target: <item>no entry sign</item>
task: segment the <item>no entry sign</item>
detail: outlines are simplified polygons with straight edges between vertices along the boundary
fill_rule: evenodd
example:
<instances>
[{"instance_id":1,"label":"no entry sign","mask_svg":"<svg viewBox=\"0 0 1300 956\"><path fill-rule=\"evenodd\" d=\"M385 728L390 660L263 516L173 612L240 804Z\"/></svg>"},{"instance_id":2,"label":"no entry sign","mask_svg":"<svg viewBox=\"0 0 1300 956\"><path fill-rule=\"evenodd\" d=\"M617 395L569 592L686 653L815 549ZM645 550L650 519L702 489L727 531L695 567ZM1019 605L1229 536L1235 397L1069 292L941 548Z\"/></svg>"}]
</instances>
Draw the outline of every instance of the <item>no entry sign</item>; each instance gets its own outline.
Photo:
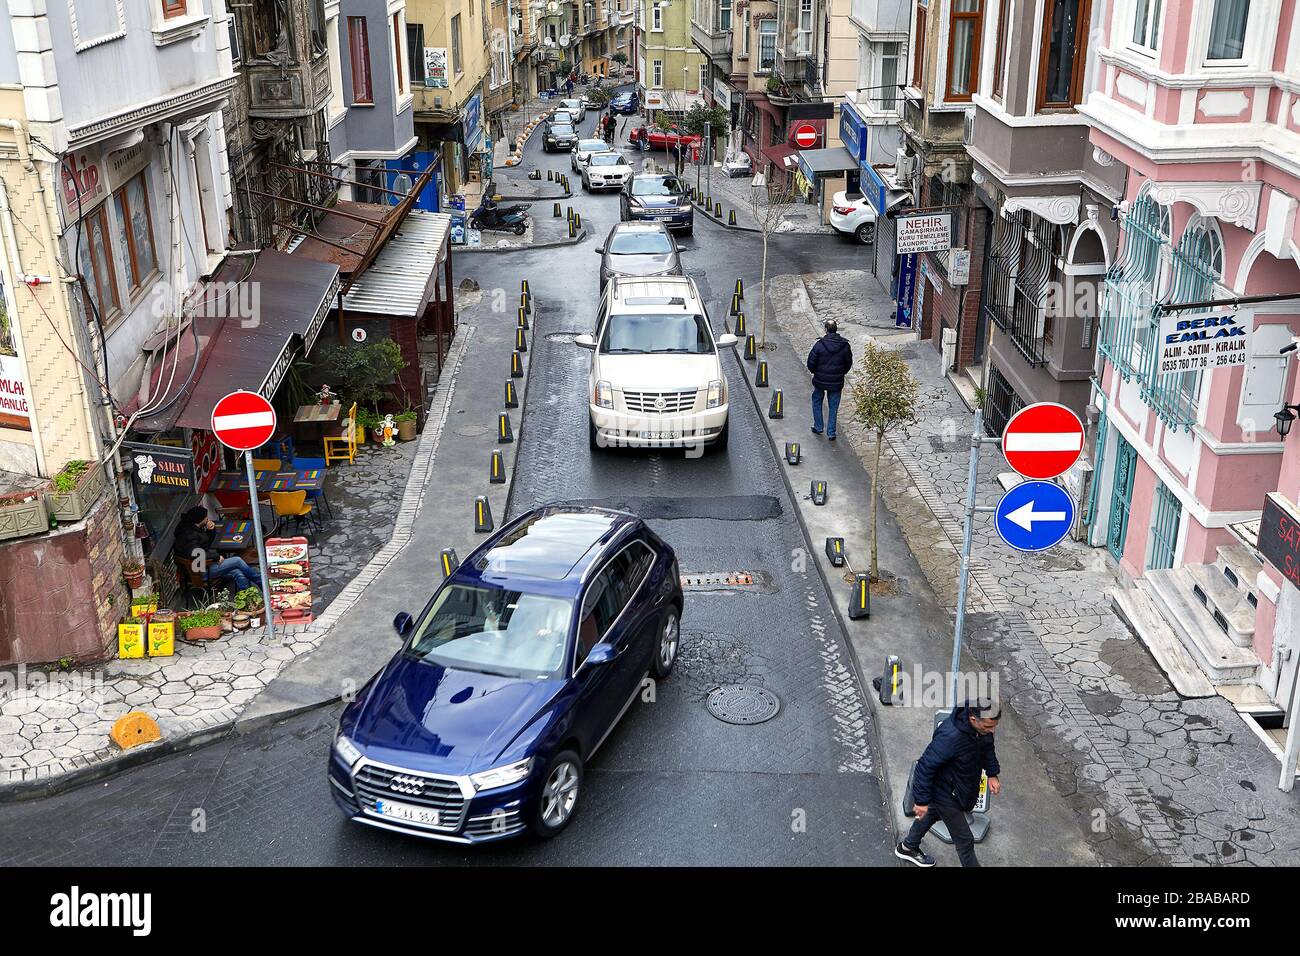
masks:
<instances>
[{"instance_id":1,"label":"no entry sign","mask_svg":"<svg viewBox=\"0 0 1300 956\"><path fill-rule=\"evenodd\" d=\"M795 129L794 137L796 145L804 149L810 148L816 145L818 138L818 133L815 127L810 124L803 124Z\"/></svg>"},{"instance_id":2,"label":"no entry sign","mask_svg":"<svg viewBox=\"0 0 1300 956\"><path fill-rule=\"evenodd\" d=\"M1067 471L1077 460L1082 452L1084 435L1082 423L1074 412L1064 406L1054 403L1037 403L1023 408L1010 419L1002 435L1002 450L1009 465L1018 473L1028 479L1045 480L1055 478Z\"/></svg>"},{"instance_id":3,"label":"no entry sign","mask_svg":"<svg viewBox=\"0 0 1300 956\"><path fill-rule=\"evenodd\" d=\"M245 391L237 391L228 394L217 402L212 412L212 431L220 442L228 448L238 451L249 451L262 446L273 437L276 426L276 414L269 401L257 393Z\"/></svg>"}]
</instances>

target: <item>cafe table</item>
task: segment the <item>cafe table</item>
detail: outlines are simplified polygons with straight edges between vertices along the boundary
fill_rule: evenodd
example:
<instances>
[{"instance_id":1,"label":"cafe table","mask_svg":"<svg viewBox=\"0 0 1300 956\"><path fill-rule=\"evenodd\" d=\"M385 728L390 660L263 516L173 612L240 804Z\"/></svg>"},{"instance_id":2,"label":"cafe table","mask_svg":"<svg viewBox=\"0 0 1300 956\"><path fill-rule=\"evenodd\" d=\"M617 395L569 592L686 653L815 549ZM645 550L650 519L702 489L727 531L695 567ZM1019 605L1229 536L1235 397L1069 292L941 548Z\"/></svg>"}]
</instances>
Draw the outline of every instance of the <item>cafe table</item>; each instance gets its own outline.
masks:
<instances>
[{"instance_id":1,"label":"cafe table","mask_svg":"<svg viewBox=\"0 0 1300 956\"><path fill-rule=\"evenodd\" d=\"M253 523L249 518L234 518L224 522L219 528L213 546L219 551L241 552L255 545Z\"/></svg>"},{"instance_id":2,"label":"cafe table","mask_svg":"<svg viewBox=\"0 0 1300 956\"><path fill-rule=\"evenodd\" d=\"M256 471L255 478L259 493L271 492L312 491L322 490L324 483L325 473L323 469L290 470L276 471ZM241 471L220 471L213 482L209 490L224 492L248 492L247 475Z\"/></svg>"},{"instance_id":3,"label":"cafe table","mask_svg":"<svg viewBox=\"0 0 1300 956\"><path fill-rule=\"evenodd\" d=\"M338 421L341 413L342 406L340 402L333 402L327 405L317 403L300 406L296 411L293 419L295 423L310 426L317 426L317 433L318 442L323 448L325 435L330 425Z\"/></svg>"}]
</instances>

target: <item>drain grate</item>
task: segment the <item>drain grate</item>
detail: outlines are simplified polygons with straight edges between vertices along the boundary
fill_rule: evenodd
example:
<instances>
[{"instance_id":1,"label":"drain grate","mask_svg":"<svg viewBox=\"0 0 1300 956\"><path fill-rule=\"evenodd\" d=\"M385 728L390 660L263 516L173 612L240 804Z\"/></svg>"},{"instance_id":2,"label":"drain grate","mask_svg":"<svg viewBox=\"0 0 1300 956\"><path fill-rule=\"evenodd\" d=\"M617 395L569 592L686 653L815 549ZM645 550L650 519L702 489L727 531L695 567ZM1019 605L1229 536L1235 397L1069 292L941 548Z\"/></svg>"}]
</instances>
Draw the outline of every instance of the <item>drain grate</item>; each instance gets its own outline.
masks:
<instances>
[{"instance_id":1,"label":"drain grate","mask_svg":"<svg viewBox=\"0 0 1300 956\"><path fill-rule=\"evenodd\" d=\"M780 709L780 700L770 691L759 686L740 684L728 684L717 687L708 694L705 704L712 715L722 721L737 725L750 725L762 723L776 716Z\"/></svg>"},{"instance_id":2,"label":"drain grate","mask_svg":"<svg viewBox=\"0 0 1300 956\"><path fill-rule=\"evenodd\" d=\"M737 571L728 572L690 573L681 575L681 586L685 589L699 589L725 587L749 587L754 585L754 576L751 572Z\"/></svg>"}]
</instances>

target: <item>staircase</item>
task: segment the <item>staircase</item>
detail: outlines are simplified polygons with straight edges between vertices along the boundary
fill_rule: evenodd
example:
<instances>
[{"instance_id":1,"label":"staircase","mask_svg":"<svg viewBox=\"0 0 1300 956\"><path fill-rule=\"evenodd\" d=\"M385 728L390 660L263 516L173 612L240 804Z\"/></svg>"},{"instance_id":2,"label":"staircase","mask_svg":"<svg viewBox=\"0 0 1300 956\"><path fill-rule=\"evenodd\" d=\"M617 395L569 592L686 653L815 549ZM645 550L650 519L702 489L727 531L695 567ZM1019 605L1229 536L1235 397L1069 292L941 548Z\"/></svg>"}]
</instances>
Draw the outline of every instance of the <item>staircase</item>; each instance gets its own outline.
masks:
<instances>
[{"instance_id":1,"label":"staircase","mask_svg":"<svg viewBox=\"0 0 1300 956\"><path fill-rule=\"evenodd\" d=\"M1148 571L1132 590L1117 592L1112 599L1115 609L1137 633L1181 695L1206 696L1227 685L1255 685L1260 662L1252 649L1256 603L1255 582L1262 565L1244 546L1233 544L1219 547L1215 563Z\"/></svg>"}]
</instances>

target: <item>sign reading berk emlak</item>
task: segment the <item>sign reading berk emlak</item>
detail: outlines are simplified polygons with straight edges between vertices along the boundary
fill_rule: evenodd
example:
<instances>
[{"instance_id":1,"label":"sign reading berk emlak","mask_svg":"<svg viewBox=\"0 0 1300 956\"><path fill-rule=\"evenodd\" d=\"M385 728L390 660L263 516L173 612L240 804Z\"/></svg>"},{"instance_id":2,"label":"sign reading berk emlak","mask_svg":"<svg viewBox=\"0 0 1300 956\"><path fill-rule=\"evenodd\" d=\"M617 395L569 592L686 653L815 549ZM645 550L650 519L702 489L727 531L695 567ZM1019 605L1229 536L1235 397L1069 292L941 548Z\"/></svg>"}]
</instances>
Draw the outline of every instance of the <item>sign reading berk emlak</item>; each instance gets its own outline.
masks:
<instances>
[{"instance_id":1,"label":"sign reading berk emlak","mask_svg":"<svg viewBox=\"0 0 1300 956\"><path fill-rule=\"evenodd\" d=\"M1161 316L1159 324L1159 373L1196 371L1245 364L1248 358L1250 332L1253 326L1253 311L1233 310L1190 313L1171 312Z\"/></svg>"}]
</instances>

